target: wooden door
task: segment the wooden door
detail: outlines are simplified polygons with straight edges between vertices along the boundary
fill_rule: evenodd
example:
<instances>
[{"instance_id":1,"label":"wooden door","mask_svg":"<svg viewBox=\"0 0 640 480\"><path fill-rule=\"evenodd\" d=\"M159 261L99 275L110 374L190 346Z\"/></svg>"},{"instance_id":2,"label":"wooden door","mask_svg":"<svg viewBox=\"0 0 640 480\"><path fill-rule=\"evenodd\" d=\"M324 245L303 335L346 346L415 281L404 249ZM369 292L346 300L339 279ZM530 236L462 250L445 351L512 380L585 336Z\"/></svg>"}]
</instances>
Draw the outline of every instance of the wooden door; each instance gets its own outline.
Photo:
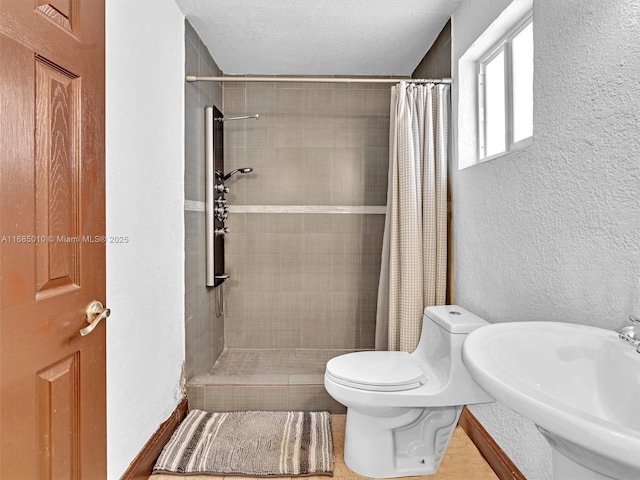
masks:
<instances>
[{"instance_id":1,"label":"wooden door","mask_svg":"<svg viewBox=\"0 0 640 480\"><path fill-rule=\"evenodd\" d=\"M0 479L98 479L106 477L105 321L87 336L78 335L80 329L87 326L84 310L93 299L105 302L104 133L104 0L0 0Z\"/></svg>"}]
</instances>

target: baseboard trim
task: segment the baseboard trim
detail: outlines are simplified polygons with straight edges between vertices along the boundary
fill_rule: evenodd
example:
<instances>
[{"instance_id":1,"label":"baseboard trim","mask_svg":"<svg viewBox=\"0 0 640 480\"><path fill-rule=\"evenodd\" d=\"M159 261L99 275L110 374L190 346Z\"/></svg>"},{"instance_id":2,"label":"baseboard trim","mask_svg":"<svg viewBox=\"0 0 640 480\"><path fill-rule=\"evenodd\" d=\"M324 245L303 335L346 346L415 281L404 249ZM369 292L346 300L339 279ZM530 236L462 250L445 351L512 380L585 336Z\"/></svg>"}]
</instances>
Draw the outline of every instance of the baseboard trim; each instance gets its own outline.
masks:
<instances>
[{"instance_id":1,"label":"baseboard trim","mask_svg":"<svg viewBox=\"0 0 640 480\"><path fill-rule=\"evenodd\" d=\"M526 480L526 478L499 446L470 411L465 407L460 418L459 424L464 430L496 474L500 480Z\"/></svg>"},{"instance_id":2,"label":"baseboard trim","mask_svg":"<svg viewBox=\"0 0 640 480\"><path fill-rule=\"evenodd\" d=\"M162 423L158 429L150 438L140 452L132 462L126 472L122 475L121 480L147 480L151 474L153 466L163 448L170 439L172 435L186 415L188 410L188 402L186 396L178 405L166 421Z\"/></svg>"}]
</instances>

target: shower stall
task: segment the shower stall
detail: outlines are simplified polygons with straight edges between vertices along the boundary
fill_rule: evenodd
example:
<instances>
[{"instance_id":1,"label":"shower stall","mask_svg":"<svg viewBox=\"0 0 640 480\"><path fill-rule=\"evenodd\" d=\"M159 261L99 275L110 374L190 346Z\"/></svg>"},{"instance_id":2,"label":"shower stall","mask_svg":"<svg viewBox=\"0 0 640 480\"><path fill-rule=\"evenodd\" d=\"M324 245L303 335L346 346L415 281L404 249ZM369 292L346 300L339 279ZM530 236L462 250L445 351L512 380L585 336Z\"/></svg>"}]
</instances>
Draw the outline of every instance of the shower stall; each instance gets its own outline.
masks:
<instances>
[{"instance_id":1,"label":"shower stall","mask_svg":"<svg viewBox=\"0 0 640 480\"><path fill-rule=\"evenodd\" d=\"M217 105L226 118L259 116L259 121L224 122L224 170L228 216L225 220L225 273L230 276L220 287L206 287L203 267L204 227L200 228L204 199L185 200L187 241L186 282L186 386L191 408L225 411L238 410L327 410L341 413L345 409L326 394L323 384L324 367L329 358L351 351L374 348L376 308L387 190L389 146L390 83L328 83L304 79L299 82L281 82L274 78L272 82L185 82L187 151L186 182L199 192L204 166L191 142L203 143L204 122L200 121L205 106ZM215 77L221 74L187 21L186 74ZM216 316L215 298L219 289L224 289L224 316ZM249 168L254 170L246 175L228 175Z\"/></svg>"},{"instance_id":2,"label":"shower stall","mask_svg":"<svg viewBox=\"0 0 640 480\"><path fill-rule=\"evenodd\" d=\"M290 83L225 83L222 91L224 118L259 114L259 121L224 122L224 172L253 168L252 174L230 176L225 182L228 213L224 238L226 281L215 289L224 289L224 347L211 369L194 375L187 383L189 400L193 407L214 410L316 410L345 411L323 389L324 366L330 358L347 352L374 347L376 302L386 199L388 161L389 85Z\"/></svg>"}]
</instances>

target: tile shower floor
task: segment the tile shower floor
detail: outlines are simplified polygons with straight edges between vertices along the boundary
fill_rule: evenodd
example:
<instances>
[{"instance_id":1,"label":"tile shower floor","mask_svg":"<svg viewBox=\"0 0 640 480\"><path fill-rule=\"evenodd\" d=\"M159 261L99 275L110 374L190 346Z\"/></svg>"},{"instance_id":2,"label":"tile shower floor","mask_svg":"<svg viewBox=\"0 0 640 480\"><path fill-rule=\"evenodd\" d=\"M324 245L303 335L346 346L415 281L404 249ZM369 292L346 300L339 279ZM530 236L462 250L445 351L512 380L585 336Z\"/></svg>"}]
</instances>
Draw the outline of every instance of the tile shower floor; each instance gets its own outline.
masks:
<instances>
[{"instance_id":1,"label":"tile shower floor","mask_svg":"<svg viewBox=\"0 0 640 480\"><path fill-rule=\"evenodd\" d=\"M434 475L421 477L404 477L408 480L499 480L496 475L461 427L457 427L450 444L446 452L438 472ZM334 480L368 480L368 477L362 477L353 472L345 465L343 456L345 423L346 415L334 414L332 418L332 433L335 457ZM187 478L194 480L210 480L233 479L229 476L217 476L199 475L187 477L163 474L156 474L148 478L152 480L183 480ZM325 476L309 476L304 480L326 480L332 478ZM235 477L241 480L253 480L253 477ZM273 477L278 478L295 480L296 477Z\"/></svg>"},{"instance_id":2,"label":"tile shower floor","mask_svg":"<svg viewBox=\"0 0 640 480\"><path fill-rule=\"evenodd\" d=\"M264 410L327 410L333 413L345 413L345 408L330 397L324 389L323 380L325 366L328 360L334 357L355 350L318 349L227 349L222 353L212 369L208 374L196 376L188 382L187 387L190 408L215 411Z\"/></svg>"},{"instance_id":3,"label":"tile shower floor","mask_svg":"<svg viewBox=\"0 0 640 480\"><path fill-rule=\"evenodd\" d=\"M300 376L310 376L315 379L317 375L323 375L327 361L336 356L355 351L356 350L294 349L226 349L221 355L209 375L224 377L233 376L239 381L250 381L256 377L268 377L281 383L286 382L290 383Z\"/></svg>"}]
</instances>

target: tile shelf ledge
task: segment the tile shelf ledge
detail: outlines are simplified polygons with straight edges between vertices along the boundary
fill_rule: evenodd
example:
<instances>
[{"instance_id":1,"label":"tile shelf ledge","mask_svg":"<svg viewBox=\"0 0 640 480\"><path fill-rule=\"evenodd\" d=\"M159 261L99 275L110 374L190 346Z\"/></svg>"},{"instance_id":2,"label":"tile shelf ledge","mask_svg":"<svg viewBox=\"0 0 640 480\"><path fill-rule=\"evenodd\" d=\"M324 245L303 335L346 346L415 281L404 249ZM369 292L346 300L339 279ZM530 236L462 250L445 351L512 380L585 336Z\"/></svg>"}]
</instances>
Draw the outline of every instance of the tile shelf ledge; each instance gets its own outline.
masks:
<instances>
[{"instance_id":1,"label":"tile shelf ledge","mask_svg":"<svg viewBox=\"0 0 640 480\"><path fill-rule=\"evenodd\" d=\"M276 213L287 214L307 214L311 213L324 214L386 214L386 206L354 206L332 205L229 205L229 213L263 213L272 214ZM204 211L205 207L205 202L189 200L185 200L184 209L188 211Z\"/></svg>"}]
</instances>

